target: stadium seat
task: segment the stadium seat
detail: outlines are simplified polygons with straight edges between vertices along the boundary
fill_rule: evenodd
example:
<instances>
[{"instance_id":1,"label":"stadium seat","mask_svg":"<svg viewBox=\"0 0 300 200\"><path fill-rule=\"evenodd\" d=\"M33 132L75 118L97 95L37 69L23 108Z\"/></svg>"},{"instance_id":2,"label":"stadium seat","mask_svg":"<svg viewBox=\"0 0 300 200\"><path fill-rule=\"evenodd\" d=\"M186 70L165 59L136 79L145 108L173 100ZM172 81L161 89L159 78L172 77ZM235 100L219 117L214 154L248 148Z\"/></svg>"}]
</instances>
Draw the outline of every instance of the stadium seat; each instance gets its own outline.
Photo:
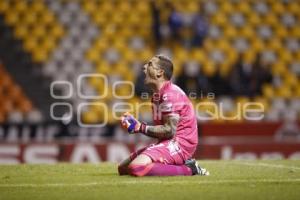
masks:
<instances>
[{"instance_id":1,"label":"stadium seat","mask_svg":"<svg viewBox=\"0 0 300 200\"><path fill-rule=\"evenodd\" d=\"M219 67L222 75L229 75L240 53L244 61L254 63L257 53L260 53L264 61L269 63L272 75L281 83L271 83L262 86L262 95L253 101L261 102L267 107L271 119L277 119L276 105L267 103L274 97L279 97L287 99L300 95L299 83L300 65L300 43L299 12L300 4L296 1L276 1L272 0L252 1L248 0L244 1L201 1L201 5L208 15L209 27L208 34L202 47L194 47L190 49L179 43L168 45L169 41L160 48L155 45L151 30L153 20L149 1L144 2L140 1L79 0L79 1L0 1L0 13L4 15L5 23L12 27L15 37L21 40L25 51L29 53L33 61L41 64L43 75L56 80L68 80L75 83L79 74L95 72L107 75L110 88L116 80L134 81L137 74L136 69L157 53L163 52L172 58L176 67L174 71L175 78L181 73L183 65L186 61L196 61L205 76L212 77ZM181 12L184 20L190 20L198 12L199 0L186 1L171 1L176 9ZM101 80L90 79L87 84L100 95L105 89ZM96 114L91 110L82 116L86 121L95 121ZM236 98L232 96L225 101L244 103L249 98ZM124 86L116 92L123 96L129 92L128 86ZM162 23L166 23L169 11L161 13ZM21 106L23 111L27 112L31 107L28 102ZM156 1L160 8L164 8L166 0ZM4 85L11 83L7 77L1 80ZM11 89L11 96L17 96L17 89ZM107 99L113 100L111 89ZM191 31L187 29L184 33L190 37ZM231 110L231 115L234 116L235 112ZM71 101L77 101L75 96Z\"/></svg>"},{"instance_id":2,"label":"stadium seat","mask_svg":"<svg viewBox=\"0 0 300 200\"><path fill-rule=\"evenodd\" d=\"M0 62L0 100L1 98L0 105L0 122L6 122L19 123L24 121L24 118L26 114L27 113L33 109L33 106L29 99L25 96L20 86L15 83L14 81L5 69L3 65Z\"/></svg>"}]
</instances>

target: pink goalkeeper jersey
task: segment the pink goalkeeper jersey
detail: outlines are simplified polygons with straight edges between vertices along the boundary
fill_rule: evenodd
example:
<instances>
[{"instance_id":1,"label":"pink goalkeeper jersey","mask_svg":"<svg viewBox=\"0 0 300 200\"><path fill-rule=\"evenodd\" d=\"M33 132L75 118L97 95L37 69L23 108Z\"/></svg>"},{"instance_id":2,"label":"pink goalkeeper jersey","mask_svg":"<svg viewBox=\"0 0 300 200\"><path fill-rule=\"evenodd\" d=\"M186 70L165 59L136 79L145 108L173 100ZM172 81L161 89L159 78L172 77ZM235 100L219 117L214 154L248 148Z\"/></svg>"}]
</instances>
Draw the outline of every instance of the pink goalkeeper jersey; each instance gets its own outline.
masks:
<instances>
[{"instance_id":1,"label":"pink goalkeeper jersey","mask_svg":"<svg viewBox=\"0 0 300 200\"><path fill-rule=\"evenodd\" d=\"M153 106L152 104L153 118L155 125L163 125L163 120L162 116L167 115L178 115L180 118L178 123L176 132L175 136L175 140L178 142L181 149L184 154L185 160L191 157L195 151L197 147L198 141L198 136L197 121L194 110L192 104L186 95L177 85L173 84L169 81L167 81L160 90L159 93L153 94L152 100Z\"/></svg>"}]
</instances>

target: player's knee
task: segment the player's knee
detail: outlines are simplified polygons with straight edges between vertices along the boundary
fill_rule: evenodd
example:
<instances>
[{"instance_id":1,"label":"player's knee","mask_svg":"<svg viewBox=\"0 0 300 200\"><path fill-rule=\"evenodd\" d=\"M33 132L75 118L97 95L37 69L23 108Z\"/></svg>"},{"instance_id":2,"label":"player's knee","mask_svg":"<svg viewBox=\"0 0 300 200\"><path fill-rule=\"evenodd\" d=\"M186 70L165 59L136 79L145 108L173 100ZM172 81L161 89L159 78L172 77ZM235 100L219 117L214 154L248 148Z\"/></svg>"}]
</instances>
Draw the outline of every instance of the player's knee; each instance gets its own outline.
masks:
<instances>
[{"instance_id":1,"label":"player's knee","mask_svg":"<svg viewBox=\"0 0 300 200\"><path fill-rule=\"evenodd\" d=\"M125 166L120 164L119 166L118 164L118 171L119 175L126 175L126 173L127 171Z\"/></svg>"},{"instance_id":2,"label":"player's knee","mask_svg":"<svg viewBox=\"0 0 300 200\"><path fill-rule=\"evenodd\" d=\"M144 171L145 172L148 165L152 163L152 161L150 157L146 155L140 154L142 155L137 156L128 166L128 171L130 175L135 176L143 176L145 175Z\"/></svg>"},{"instance_id":3,"label":"player's knee","mask_svg":"<svg viewBox=\"0 0 300 200\"><path fill-rule=\"evenodd\" d=\"M121 170L122 170L122 166L120 165L118 165L118 171L119 175L122 175Z\"/></svg>"},{"instance_id":4,"label":"player's knee","mask_svg":"<svg viewBox=\"0 0 300 200\"><path fill-rule=\"evenodd\" d=\"M145 155L142 154L138 156L129 164L134 165L147 165L151 163L152 163L152 161L150 157L146 155Z\"/></svg>"},{"instance_id":5,"label":"player's knee","mask_svg":"<svg viewBox=\"0 0 300 200\"><path fill-rule=\"evenodd\" d=\"M147 166L148 165L143 165L139 164L139 165L134 164L130 164L128 167L128 171L129 175L140 177L146 175L142 172L144 172Z\"/></svg>"},{"instance_id":6,"label":"player's knee","mask_svg":"<svg viewBox=\"0 0 300 200\"><path fill-rule=\"evenodd\" d=\"M127 163L120 163L118 166L118 171L119 175L129 175L130 174L129 171L129 164Z\"/></svg>"},{"instance_id":7,"label":"player's knee","mask_svg":"<svg viewBox=\"0 0 300 200\"><path fill-rule=\"evenodd\" d=\"M132 159L128 158L127 159L123 161L118 165L118 169L119 175L128 175L128 165L130 164L131 160Z\"/></svg>"}]
</instances>

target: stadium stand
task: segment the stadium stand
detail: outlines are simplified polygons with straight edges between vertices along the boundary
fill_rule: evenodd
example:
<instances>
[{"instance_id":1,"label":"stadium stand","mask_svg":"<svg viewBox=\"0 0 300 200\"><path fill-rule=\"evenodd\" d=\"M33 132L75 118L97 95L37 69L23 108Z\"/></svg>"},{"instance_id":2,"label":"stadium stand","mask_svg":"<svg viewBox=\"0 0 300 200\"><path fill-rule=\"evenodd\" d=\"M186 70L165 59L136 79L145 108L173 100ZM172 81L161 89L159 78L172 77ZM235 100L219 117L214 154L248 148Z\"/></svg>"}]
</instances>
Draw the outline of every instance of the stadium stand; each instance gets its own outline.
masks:
<instances>
[{"instance_id":1,"label":"stadium stand","mask_svg":"<svg viewBox=\"0 0 300 200\"><path fill-rule=\"evenodd\" d=\"M34 108L31 101L27 97L24 93L19 85L15 83L15 82L7 72L2 64L0 62L0 102L1 100L0 107L0 123L7 121L11 123L21 123L27 120L24 119L31 119L30 115L33 115Z\"/></svg>"},{"instance_id":2,"label":"stadium stand","mask_svg":"<svg viewBox=\"0 0 300 200\"><path fill-rule=\"evenodd\" d=\"M21 1L15 0L2 0L0 4L0 12L4 17L5 23L13 29L14 37L22 41L24 51L30 54L33 62L40 64L43 76L55 81L67 80L75 84L79 75L85 73L100 73L108 76L108 95L103 99L94 101L112 105L116 102L141 102L138 97L128 100L119 100L113 97L112 85L119 80L135 82L139 73L139 67L153 55L160 53L165 53L173 59L176 67L175 78L179 76L187 62L193 62L202 74L209 80L218 73L226 80L230 79L240 54L242 60L247 63L254 63L258 52L261 56L262 62L268 66L273 80L259 85L259 92L249 95L242 95L229 93L217 97L213 102L223 102L226 116L235 116L238 111L237 104L242 104L246 102L260 102L265 106L265 121L292 120L299 119L300 115L300 56L299 45L300 31L299 25L300 13L300 3L296 1L283 1L270 0L254 1L250 0L240 1L236 0L224 1L219 0L205 1L187 1L177 0L169 2L182 18L181 34L184 42L170 42L168 22L168 17L171 12L165 0L154 1L161 16L159 27L161 31L162 43L157 45L153 28L155 22L151 1L143 1L133 0L127 1L115 0L111 1L85 0L77 0L73 1L61 0L56 1L46 0ZM191 36L191 25L193 17L199 12L199 4L209 24L206 37L202 46L187 46L184 41ZM96 95L104 93L104 85L95 78L82 82L84 94ZM90 105L82 115L82 120L87 123L95 123L101 121L102 109ZM80 98L75 94L68 99L76 108L80 103L88 101ZM118 90L120 95L130 94L131 87L121 86ZM66 95L70 91L65 87L60 87L61 94ZM213 101L205 98L201 100L194 100L195 105L202 101ZM109 124L117 123L112 116L109 116ZM199 114L210 108L203 107ZM214 120L218 122L225 120Z\"/></svg>"}]
</instances>

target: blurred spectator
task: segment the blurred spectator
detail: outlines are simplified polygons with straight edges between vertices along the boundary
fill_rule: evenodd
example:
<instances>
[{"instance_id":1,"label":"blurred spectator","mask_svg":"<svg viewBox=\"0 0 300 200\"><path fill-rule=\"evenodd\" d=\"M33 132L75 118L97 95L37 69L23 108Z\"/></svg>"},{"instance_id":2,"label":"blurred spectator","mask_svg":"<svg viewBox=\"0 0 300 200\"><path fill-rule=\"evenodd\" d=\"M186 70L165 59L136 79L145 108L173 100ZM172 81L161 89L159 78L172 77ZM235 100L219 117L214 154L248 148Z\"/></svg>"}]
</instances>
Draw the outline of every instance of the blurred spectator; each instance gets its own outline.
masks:
<instances>
[{"instance_id":1,"label":"blurred spectator","mask_svg":"<svg viewBox=\"0 0 300 200\"><path fill-rule=\"evenodd\" d=\"M182 15L179 13L171 2L167 2L167 6L170 10L170 14L168 18L168 25L171 32L171 34L173 41L179 41L181 40L180 31L183 22L182 21Z\"/></svg>"},{"instance_id":2,"label":"blurred spectator","mask_svg":"<svg viewBox=\"0 0 300 200\"><path fill-rule=\"evenodd\" d=\"M243 61L242 56L243 55L240 55L238 60L233 69L230 79L230 85L234 96L244 96L253 97L261 94L261 89L263 84L267 83L271 83L273 78L272 77L271 73L270 73L268 64L264 62L261 58L260 54L257 54L256 59L254 63L250 63L249 61Z\"/></svg>"},{"instance_id":3,"label":"blurred spectator","mask_svg":"<svg viewBox=\"0 0 300 200\"><path fill-rule=\"evenodd\" d=\"M257 77L253 76L253 71L252 64L249 62L243 61L242 56L243 55L240 55L235 65L231 74L230 83L232 89L233 95L238 96L251 96L255 95L257 82Z\"/></svg>"},{"instance_id":4,"label":"blurred spectator","mask_svg":"<svg viewBox=\"0 0 300 200\"><path fill-rule=\"evenodd\" d=\"M161 26L160 15L160 11L158 6L155 1L156 0L152 0L151 2L150 0L150 5L152 16L152 27L153 35L157 45L160 46L162 41L162 37L160 32Z\"/></svg>"},{"instance_id":5,"label":"blurred spectator","mask_svg":"<svg viewBox=\"0 0 300 200\"><path fill-rule=\"evenodd\" d=\"M184 92L188 95L192 93L196 94L199 98L202 94L206 94L211 91L211 88L209 84L208 78L201 73L199 65L197 62L190 61L186 63L185 63L182 69L182 73L178 76L176 80L176 84L181 88L182 88Z\"/></svg>"},{"instance_id":6,"label":"blurred spectator","mask_svg":"<svg viewBox=\"0 0 300 200\"><path fill-rule=\"evenodd\" d=\"M203 44L203 42L206 37L208 33L209 28L209 24L205 13L204 5L201 3L199 3L198 13L196 13L194 17L193 22L192 29L193 27L193 33L192 46L195 47L201 47Z\"/></svg>"},{"instance_id":7,"label":"blurred spectator","mask_svg":"<svg viewBox=\"0 0 300 200\"><path fill-rule=\"evenodd\" d=\"M212 91L215 95L216 96L229 95L230 93L230 88L229 81L227 75L226 77L222 76L221 72L220 71L220 67L218 67L218 69L215 74L211 77L209 79L210 84L212 89Z\"/></svg>"},{"instance_id":8,"label":"blurred spectator","mask_svg":"<svg viewBox=\"0 0 300 200\"><path fill-rule=\"evenodd\" d=\"M254 65L256 74L254 74L258 76L259 92L260 95L261 93L262 85L267 83L272 84L273 80L273 78L270 67L270 63L269 63L263 59L262 58L260 54L257 54L256 58L256 62L255 60Z\"/></svg>"},{"instance_id":9,"label":"blurred spectator","mask_svg":"<svg viewBox=\"0 0 300 200\"><path fill-rule=\"evenodd\" d=\"M186 48L195 47L201 47L208 33L209 26L204 7L202 3L199 4L199 10L196 14L190 13L180 13L174 6L171 1L166 1L163 7L165 13L161 13L160 9L155 1L151 1L150 4L152 15L152 24L153 34L157 45L160 46L167 38L167 40L171 38L171 43L177 42L182 43ZM165 14L167 14L167 19L165 18Z\"/></svg>"}]
</instances>

